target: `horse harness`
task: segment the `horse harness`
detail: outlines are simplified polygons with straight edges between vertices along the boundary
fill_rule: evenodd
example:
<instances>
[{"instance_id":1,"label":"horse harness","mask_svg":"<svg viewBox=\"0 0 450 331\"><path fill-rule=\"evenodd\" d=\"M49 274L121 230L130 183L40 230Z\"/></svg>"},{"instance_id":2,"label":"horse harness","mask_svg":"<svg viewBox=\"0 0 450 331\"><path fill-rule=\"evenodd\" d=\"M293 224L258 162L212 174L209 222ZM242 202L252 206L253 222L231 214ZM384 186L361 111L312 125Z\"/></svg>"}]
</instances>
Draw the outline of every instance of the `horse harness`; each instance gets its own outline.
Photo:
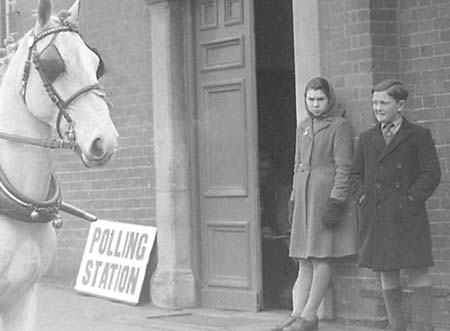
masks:
<instances>
[{"instance_id":1,"label":"horse harness","mask_svg":"<svg viewBox=\"0 0 450 331\"><path fill-rule=\"evenodd\" d=\"M53 42L58 34L62 32L71 32L79 34L77 30L66 23L43 31L28 40L28 56L25 63L22 77L21 96L26 106L26 91L32 62L39 73L45 89L50 99L59 108L56 123L56 129L60 139L45 140L26 137L0 132L0 139L54 149L59 148L77 150L76 139L74 129L74 122L66 110L70 104L83 95L93 90L99 91L98 95L102 97L107 102L105 94L97 83L88 85L75 92L68 99L63 100L53 85L56 78L64 72L65 66L63 59ZM62 224L59 214L60 210L81 218L90 222L96 221L97 217L61 200L60 186L56 177L52 172L49 192L46 201L38 201L26 196L14 188L0 167L0 213L18 220L31 223L44 223L51 222L55 228L60 228ZM87 47L99 57L99 64L96 74L98 79L105 73L104 64L99 54L95 48L90 47L85 43ZM39 53L36 48L37 42L50 35L54 35L49 44ZM68 129L63 135L60 130L61 118L64 117L68 124Z\"/></svg>"}]
</instances>

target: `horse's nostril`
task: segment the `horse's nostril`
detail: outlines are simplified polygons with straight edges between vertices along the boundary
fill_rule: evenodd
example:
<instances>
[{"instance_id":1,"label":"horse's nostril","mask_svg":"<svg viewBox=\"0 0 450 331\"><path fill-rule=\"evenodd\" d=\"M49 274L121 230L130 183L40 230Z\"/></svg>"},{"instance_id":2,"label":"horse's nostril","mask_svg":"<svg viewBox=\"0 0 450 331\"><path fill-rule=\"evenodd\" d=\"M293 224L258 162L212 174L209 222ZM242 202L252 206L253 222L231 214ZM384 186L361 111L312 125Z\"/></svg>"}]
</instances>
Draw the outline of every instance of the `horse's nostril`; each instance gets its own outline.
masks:
<instances>
[{"instance_id":1,"label":"horse's nostril","mask_svg":"<svg viewBox=\"0 0 450 331\"><path fill-rule=\"evenodd\" d=\"M106 152L104 147L104 143L103 139L99 137L100 138L96 138L93 143L91 149L91 155L95 158L103 158Z\"/></svg>"}]
</instances>

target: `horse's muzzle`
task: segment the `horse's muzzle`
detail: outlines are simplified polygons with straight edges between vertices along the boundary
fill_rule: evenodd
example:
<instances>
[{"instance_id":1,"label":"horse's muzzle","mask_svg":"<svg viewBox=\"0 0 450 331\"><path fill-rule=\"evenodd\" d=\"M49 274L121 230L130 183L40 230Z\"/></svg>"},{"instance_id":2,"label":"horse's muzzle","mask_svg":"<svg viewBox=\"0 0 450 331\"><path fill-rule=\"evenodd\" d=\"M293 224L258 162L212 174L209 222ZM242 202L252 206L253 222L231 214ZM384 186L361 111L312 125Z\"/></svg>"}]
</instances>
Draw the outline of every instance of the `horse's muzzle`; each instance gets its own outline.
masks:
<instances>
[{"instance_id":1,"label":"horse's muzzle","mask_svg":"<svg viewBox=\"0 0 450 331\"><path fill-rule=\"evenodd\" d=\"M115 153L117 149L116 138L112 141L105 138L105 137L100 136L94 139L87 153L83 153L78 146L77 150L81 157L83 164L87 167L95 167L103 165L107 163Z\"/></svg>"}]
</instances>

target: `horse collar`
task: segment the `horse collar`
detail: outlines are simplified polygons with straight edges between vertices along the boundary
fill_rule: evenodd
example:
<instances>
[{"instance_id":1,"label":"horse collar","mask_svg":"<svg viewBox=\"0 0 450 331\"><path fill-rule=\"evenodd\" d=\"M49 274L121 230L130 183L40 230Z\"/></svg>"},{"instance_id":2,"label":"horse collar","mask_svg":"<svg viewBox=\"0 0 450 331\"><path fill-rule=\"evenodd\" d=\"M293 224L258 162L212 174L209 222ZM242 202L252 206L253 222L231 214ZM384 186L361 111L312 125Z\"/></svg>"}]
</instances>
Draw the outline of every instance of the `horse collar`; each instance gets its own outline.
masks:
<instances>
[{"instance_id":1,"label":"horse collar","mask_svg":"<svg viewBox=\"0 0 450 331\"><path fill-rule=\"evenodd\" d=\"M60 221L59 210L62 200L60 186L56 177L52 172L49 191L47 196L47 200L43 201L36 200L25 195L20 192L11 184L1 168L0 169L0 213L21 221L33 223L43 223L52 222L57 225Z\"/></svg>"}]
</instances>

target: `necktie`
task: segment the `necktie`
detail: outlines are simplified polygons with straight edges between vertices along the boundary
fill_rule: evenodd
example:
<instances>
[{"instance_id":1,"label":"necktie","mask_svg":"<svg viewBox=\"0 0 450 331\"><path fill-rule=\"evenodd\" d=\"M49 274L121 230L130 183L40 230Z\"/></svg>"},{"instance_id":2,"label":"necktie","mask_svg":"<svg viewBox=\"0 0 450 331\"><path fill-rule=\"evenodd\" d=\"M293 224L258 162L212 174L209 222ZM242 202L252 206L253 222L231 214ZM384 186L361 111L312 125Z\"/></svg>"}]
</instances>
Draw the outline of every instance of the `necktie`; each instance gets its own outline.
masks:
<instances>
[{"instance_id":1,"label":"necktie","mask_svg":"<svg viewBox=\"0 0 450 331\"><path fill-rule=\"evenodd\" d=\"M386 145L388 145L392 138L394 134L393 130L394 126L394 124L392 123L385 123L382 125L382 129L383 137L386 143Z\"/></svg>"}]
</instances>

